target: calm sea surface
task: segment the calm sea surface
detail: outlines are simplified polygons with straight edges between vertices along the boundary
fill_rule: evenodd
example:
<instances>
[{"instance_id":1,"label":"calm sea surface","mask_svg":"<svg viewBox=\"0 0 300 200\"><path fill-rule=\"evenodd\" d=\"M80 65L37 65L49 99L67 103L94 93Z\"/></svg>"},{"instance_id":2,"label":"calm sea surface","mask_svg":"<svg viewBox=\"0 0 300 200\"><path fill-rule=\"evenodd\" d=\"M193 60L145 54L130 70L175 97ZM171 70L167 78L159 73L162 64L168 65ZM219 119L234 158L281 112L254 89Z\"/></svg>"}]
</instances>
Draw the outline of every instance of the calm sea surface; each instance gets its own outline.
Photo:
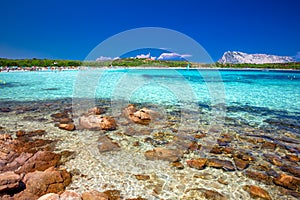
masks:
<instances>
[{"instance_id":1,"label":"calm sea surface","mask_svg":"<svg viewBox=\"0 0 300 200\"><path fill-rule=\"evenodd\" d=\"M0 102L18 101L18 102L61 99L68 98L73 98L108 99L114 101L125 100L131 103L151 103L161 105L180 105L197 104L201 107L207 108L211 108L217 105L223 105L223 110L227 116L235 117L248 121L259 123L267 119L287 120L299 126L300 108L300 71L270 71L206 70L140 69L123 69L113 70L109 70L70 71L56 72L24 72L0 73Z\"/></svg>"}]
</instances>

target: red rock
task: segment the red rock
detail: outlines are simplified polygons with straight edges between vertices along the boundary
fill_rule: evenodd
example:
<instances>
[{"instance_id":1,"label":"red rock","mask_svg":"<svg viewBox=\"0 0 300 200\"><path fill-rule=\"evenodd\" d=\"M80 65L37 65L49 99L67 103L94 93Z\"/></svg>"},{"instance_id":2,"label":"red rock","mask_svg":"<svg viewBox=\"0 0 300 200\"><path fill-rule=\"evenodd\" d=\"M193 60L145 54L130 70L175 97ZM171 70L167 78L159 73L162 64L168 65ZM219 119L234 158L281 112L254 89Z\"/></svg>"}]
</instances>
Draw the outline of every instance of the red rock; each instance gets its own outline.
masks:
<instances>
[{"instance_id":1,"label":"red rock","mask_svg":"<svg viewBox=\"0 0 300 200\"><path fill-rule=\"evenodd\" d=\"M154 118L158 118L159 116L159 114L149 109L145 108L138 110L136 109L134 105L130 104L127 108L125 108L123 112L126 117L135 123L144 125L148 125Z\"/></svg>"},{"instance_id":2,"label":"red rock","mask_svg":"<svg viewBox=\"0 0 300 200\"><path fill-rule=\"evenodd\" d=\"M173 162L179 161L182 156L182 153L179 151L175 149L171 149L157 148L152 149L154 150L150 150L146 151L144 155L145 155L146 159L151 160L163 160Z\"/></svg>"},{"instance_id":3,"label":"red rock","mask_svg":"<svg viewBox=\"0 0 300 200\"><path fill-rule=\"evenodd\" d=\"M19 187L19 181L21 180L21 176L11 171L7 172L5 172L1 174L0 175L0 193L9 190L14 189Z\"/></svg>"},{"instance_id":4,"label":"red rock","mask_svg":"<svg viewBox=\"0 0 300 200\"><path fill-rule=\"evenodd\" d=\"M42 171L48 169L48 168L53 166L57 166L61 157L60 155L52 152L46 151L38 151L38 152L28 159L16 172L17 173L25 173L32 172L36 170Z\"/></svg>"},{"instance_id":5,"label":"red rock","mask_svg":"<svg viewBox=\"0 0 300 200\"><path fill-rule=\"evenodd\" d=\"M54 113L56 114L52 114L51 116L56 122L56 120L59 121L59 119L64 118L68 118L69 117L67 113Z\"/></svg>"},{"instance_id":6,"label":"red rock","mask_svg":"<svg viewBox=\"0 0 300 200\"><path fill-rule=\"evenodd\" d=\"M67 185L69 185L71 181L71 177L69 173L64 170L59 170L54 168L50 168L45 171L37 171L26 174L22 181L26 184L26 189L19 193L15 195L14 196L15 199L37 199L43 195L49 193L59 193L64 191Z\"/></svg>"},{"instance_id":7,"label":"red rock","mask_svg":"<svg viewBox=\"0 0 300 200\"><path fill-rule=\"evenodd\" d=\"M100 136L98 140L98 149L101 153L104 152L119 150L120 150L120 147L118 143L112 141L112 139L107 136Z\"/></svg>"},{"instance_id":8,"label":"red rock","mask_svg":"<svg viewBox=\"0 0 300 200\"><path fill-rule=\"evenodd\" d=\"M222 154L222 152L223 148L219 146L215 146L211 149L210 153L217 154Z\"/></svg>"},{"instance_id":9,"label":"red rock","mask_svg":"<svg viewBox=\"0 0 300 200\"><path fill-rule=\"evenodd\" d=\"M116 126L116 122L113 117L94 115L90 115L88 116L84 116L80 117L79 122L82 127L88 129L94 129L111 130L115 130L117 125Z\"/></svg>"},{"instance_id":10,"label":"red rock","mask_svg":"<svg viewBox=\"0 0 300 200\"><path fill-rule=\"evenodd\" d=\"M231 161L218 159L216 158L210 158L209 160L208 158L207 166L216 168L221 169L221 168L226 171L235 171L235 168Z\"/></svg>"},{"instance_id":11,"label":"red rock","mask_svg":"<svg viewBox=\"0 0 300 200\"><path fill-rule=\"evenodd\" d=\"M60 124L57 126L61 129L69 131L74 131L75 129L75 125L73 124Z\"/></svg>"},{"instance_id":12,"label":"red rock","mask_svg":"<svg viewBox=\"0 0 300 200\"><path fill-rule=\"evenodd\" d=\"M60 200L81 200L81 196L77 193L75 191L67 190L63 192L60 196Z\"/></svg>"},{"instance_id":13,"label":"red rock","mask_svg":"<svg viewBox=\"0 0 300 200\"><path fill-rule=\"evenodd\" d=\"M204 169L206 167L207 159L205 158L197 158L199 159L188 160L186 161L189 167L194 168L200 170Z\"/></svg>"},{"instance_id":14,"label":"red rock","mask_svg":"<svg viewBox=\"0 0 300 200\"><path fill-rule=\"evenodd\" d=\"M251 185L247 185L243 187L245 190L249 192L250 196L254 198L258 198L266 200L272 200L272 199L267 191L257 186Z\"/></svg>"},{"instance_id":15,"label":"red rock","mask_svg":"<svg viewBox=\"0 0 300 200\"><path fill-rule=\"evenodd\" d=\"M137 174L139 175L135 175L135 178L138 180L149 180L150 178L150 176L149 175Z\"/></svg>"},{"instance_id":16,"label":"red rock","mask_svg":"<svg viewBox=\"0 0 300 200\"><path fill-rule=\"evenodd\" d=\"M249 161L245 161L241 159L238 158L234 158L234 162L238 170L242 171L242 170L246 169L249 165Z\"/></svg>"},{"instance_id":17,"label":"red rock","mask_svg":"<svg viewBox=\"0 0 300 200\"><path fill-rule=\"evenodd\" d=\"M284 174L280 174L278 177L273 179L273 182L277 185L290 189L295 191L299 191L300 189L300 178L298 178Z\"/></svg>"},{"instance_id":18,"label":"red rock","mask_svg":"<svg viewBox=\"0 0 300 200\"><path fill-rule=\"evenodd\" d=\"M94 190L92 191L84 192L82 195L82 200L109 200L109 198L107 194Z\"/></svg>"}]
</instances>

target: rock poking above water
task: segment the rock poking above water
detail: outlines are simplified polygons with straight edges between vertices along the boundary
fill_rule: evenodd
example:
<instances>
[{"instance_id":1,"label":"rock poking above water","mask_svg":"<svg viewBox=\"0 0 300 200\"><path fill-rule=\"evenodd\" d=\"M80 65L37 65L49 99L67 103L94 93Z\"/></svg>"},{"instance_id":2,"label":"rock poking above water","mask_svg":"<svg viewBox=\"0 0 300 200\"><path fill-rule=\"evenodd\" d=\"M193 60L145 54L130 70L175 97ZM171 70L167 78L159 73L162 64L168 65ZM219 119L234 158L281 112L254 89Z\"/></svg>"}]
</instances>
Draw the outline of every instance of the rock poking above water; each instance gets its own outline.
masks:
<instances>
[{"instance_id":1,"label":"rock poking above water","mask_svg":"<svg viewBox=\"0 0 300 200\"><path fill-rule=\"evenodd\" d=\"M139 110L136 109L134 105L131 104L123 110L123 114L133 122L139 124L145 125L149 125L151 121L159 116L160 115L156 112L146 108L143 108Z\"/></svg>"},{"instance_id":2,"label":"rock poking above water","mask_svg":"<svg viewBox=\"0 0 300 200\"><path fill-rule=\"evenodd\" d=\"M86 129L92 129L109 130L115 130L117 126L116 122L114 118L108 116L92 115L87 115L89 116L84 116L80 117L79 122L80 126Z\"/></svg>"},{"instance_id":3,"label":"rock poking above water","mask_svg":"<svg viewBox=\"0 0 300 200\"><path fill-rule=\"evenodd\" d=\"M182 152L179 151L175 149L171 149L157 148L152 149L154 150L150 150L146 151L144 155L145 155L146 159L151 160L161 160L173 162L179 161L182 156Z\"/></svg>"},{"instance_id":4,"label":"rock poking above water","mask_svg":"<svg viewBox=\"0 0 300 200\"><path fill-rule=\"evenodd\" d=\"M14 196L15 199L37 199L41 196L48 193L56 193L63 192L68 185L70 184L71 180L71 176L67 171L63 170L60 170L52 167L44 171L37 171L26 174L22 181L23 181L26 186L25 190L15 195Z\"/></svg>"},{"instance_id":5,"label":"rock poking above water","mask_svg":"<svg viewBox=\"0 0 300 200\"><path fill-rule=\"evenodd\" d=\"M112 139L107 136L100 136L98 140L98 149L100 153L104 152L120 150L120 145L117 143L112 141Z\"/></svg>"},{"instance_id":6,"label":"rock poking above water","mask_svg":"<svg viewBox=\"0 0 300 200\"><path fill-rule=\"evenodd\" d=\"M200 170L204 169L206 167L207 159L205 158L197 158L199 159L188 160L186 161L189 167L194 168Z\"/></svg>"},{"instance_id":7,"label":"rock poking above water","mask_svg":"<svg viewBox=\"0 0 300 200\"><path fill-rule=\"evenodd\" d=\"M257 186L251 185L246 185L242 188L247 191L248 191L251 197L254 198L258 198L266 200L272 200L272 199L267 191Z\"/></svg>"},{"instance_id":8,"label":"rock poking above water","mask_svg":"<svg viewBox=\"0 0 300 200\"><path fill-rule=\"evenodd\" d=\"M74 131L75 129L75 125L72 123L68 123L70 124L60 124L57 126L61 129L69 131Z\"/></svg>"}]
</instances>

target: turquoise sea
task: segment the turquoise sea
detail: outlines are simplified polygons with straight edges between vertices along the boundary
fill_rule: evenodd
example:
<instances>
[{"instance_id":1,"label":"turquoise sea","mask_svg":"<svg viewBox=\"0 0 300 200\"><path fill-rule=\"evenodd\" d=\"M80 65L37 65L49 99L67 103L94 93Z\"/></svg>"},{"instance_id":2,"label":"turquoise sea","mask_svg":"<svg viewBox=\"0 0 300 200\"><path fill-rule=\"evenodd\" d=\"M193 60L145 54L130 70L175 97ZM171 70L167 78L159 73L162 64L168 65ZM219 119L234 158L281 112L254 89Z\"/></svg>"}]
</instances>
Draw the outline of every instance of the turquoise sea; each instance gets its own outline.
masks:
<instances>
[{"instance_id":1,"label":"turquoise sea","mask_svg":"<svg viewBox=\"0 0 300 200\"><path fill-rule=\"evenodd\" d=\"M107 99L113 101L125 100L129 103L151 103L161 105L185 105L196 104L204 108L210 109L217 105L222 105L223 112L224 116L229 116L248 122L259 124L265 120L273 120L289 122L299 128L300 108L300 71L272 71L250 70L188 70L180 69L176 70L170 69L110 69L108 70L70 71L54 72L20 72L0 73L0 102L24 102L44 100L51 100L72 98Z\"/></svg>"}]
</instances>

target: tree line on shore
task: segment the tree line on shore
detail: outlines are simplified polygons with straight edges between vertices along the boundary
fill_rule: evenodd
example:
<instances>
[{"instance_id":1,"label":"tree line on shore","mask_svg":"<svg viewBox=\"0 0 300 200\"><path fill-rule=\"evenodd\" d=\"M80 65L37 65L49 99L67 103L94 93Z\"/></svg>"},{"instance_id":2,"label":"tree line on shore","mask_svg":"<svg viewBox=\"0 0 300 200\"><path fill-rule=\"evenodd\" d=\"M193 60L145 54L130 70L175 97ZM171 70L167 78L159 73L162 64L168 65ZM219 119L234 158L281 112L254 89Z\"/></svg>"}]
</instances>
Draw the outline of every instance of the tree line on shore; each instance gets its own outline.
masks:
<instances>
[{"instance_id":1,"label":"tree line on shore","mask_svg":"<svg viewBox=\"0 0 300 200\"><path fill-rule=\"evenodd\" d=\"M193 63L183 60L156 60L141 58L126 58L114 60L100 61L89 61L67 60L39 59L34 58L32 59L12 59L0 58L0 67L62 67L76 67L80 66L103 67L119 66L124 67L134 67L138 66L147 67L151 67L155 66L160 67L179 67L186 68L184 67L197 68L251 68L274 69L300 69L300 62L284 63L278 63L256 64L225 64L217 63L207 64L197 63Z\"/></svg>"}]
</instances>

